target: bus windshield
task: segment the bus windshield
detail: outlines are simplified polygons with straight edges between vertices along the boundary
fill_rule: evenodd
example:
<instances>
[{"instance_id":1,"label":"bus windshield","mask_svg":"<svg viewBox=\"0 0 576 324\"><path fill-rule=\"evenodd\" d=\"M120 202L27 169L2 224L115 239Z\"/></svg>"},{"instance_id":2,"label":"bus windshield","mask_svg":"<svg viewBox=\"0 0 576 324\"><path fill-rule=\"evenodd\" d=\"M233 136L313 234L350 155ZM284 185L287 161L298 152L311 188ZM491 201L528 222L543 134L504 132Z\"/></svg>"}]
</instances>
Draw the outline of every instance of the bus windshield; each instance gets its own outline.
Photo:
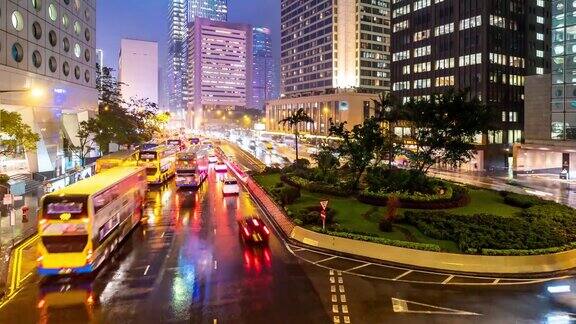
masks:
<instances>
[{"instance_id":1,"label":"bus windshield","mask_svg":"<svg viewBox=\"0 0 576 324\"><path fill-rule=\"evenodd\" d=\"M156 160L157 158L157 152L140 152L139 155L139 160Z\"/></svg>"},{"instance_id":2,"label":"bus windshield","mask_svg":"<svg viewBox=\"0 0 576 324\"><path fill-rule=\"evenodd\" d=\"M68 235L64 236L42 236L42 242L45 247L49 253L75 253L82 252L87 244L88 240L88 235Z\"/></svg>"},{"instance_id":3,"label":"bus windshield","mask_svg":"<svg viewBox=\"0 0 576 324\"><path fill-rule=\"evenodd\" d=\"M158 169L154 167L155 168L149 168L151 167L147 168L146 169L146 173L148 176L152 176L156 175Z\"/></svg>"}]
</instances>

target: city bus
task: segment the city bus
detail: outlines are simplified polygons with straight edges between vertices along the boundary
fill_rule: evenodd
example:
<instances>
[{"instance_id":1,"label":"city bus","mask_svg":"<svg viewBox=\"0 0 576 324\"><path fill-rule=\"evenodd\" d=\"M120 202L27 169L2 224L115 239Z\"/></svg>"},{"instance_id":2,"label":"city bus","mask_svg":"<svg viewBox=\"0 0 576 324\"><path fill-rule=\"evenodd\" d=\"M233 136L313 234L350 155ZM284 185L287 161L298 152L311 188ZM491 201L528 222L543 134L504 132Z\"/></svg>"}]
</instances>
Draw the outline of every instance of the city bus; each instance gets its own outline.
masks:
<instances>
[{"instance_id":1,"label":"city bus","mask_svg":"<svg viewBox=\"0 0 576 324\"><path fill-rule=\"evenodd\" d=\"M177 155L176 170L176 185L180 188L198 188L207 177L208 169L208 164L209 164L206 152L194 150L189 150L186 152L182 152Z\"/></svg>"},{"instance_id":2,"label":"city bus","mask_svg":"<svg viewBox=\"0 0 576 324\"><path fill-rule=\"evenodd\" d=\"M158 146L147 150L141 150L139 153L138 165L146 167L146 171L149 184L158 184L162 183L175 174L176 151L172 148L164 146Z\"/></svg>"},{"instance_id":3,"label":"city bus","mask_svg":"<svg viewBox=\"0 0 576 324\"><path fill-rule=\"evenodd\" d=\"M122 150L109 154L97 159L95 168L96 174L106 170L119 166L136 166L138 162L138 150Z\"/></svg>"},{"instance_id":4,"label":"city bus","mask_svg":"<svg viewBox=\"0 0 576 324\"><path fill-rule=\"evenodd\" d=\"M91 273L100 266L127 235L141 220L144 206L147 187L145 168L120 166L101 173L44 196L41 201L39 213L38 230L40 238L38 245L39 254L37 271L41 275L46 276L72 274Z\"/></svg>"},{"instance_id":5,"label":"city bus","mask_svg":"<svg viewBox=\"0 0 576 324\"><path fill-rule=\"evenodd\" d=\"M172 147L178 151L181 151L185 149L185 145L183 141L180 139L169 139L165 142L168 147Z\"/></svg>"}]
</instances>

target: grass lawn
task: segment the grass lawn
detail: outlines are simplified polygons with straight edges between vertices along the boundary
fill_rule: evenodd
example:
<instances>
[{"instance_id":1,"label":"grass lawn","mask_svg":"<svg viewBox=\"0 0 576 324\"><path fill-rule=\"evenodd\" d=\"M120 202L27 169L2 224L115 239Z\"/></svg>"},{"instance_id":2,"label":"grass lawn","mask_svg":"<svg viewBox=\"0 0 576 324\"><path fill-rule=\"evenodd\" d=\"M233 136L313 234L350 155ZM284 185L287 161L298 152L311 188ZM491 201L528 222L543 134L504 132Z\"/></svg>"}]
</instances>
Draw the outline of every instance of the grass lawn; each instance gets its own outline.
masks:
<instances>
[{"instance_id":1,"label":"grass lawn","mask_svg":"<svg viewBox=\"0 0 576 324\"><path fill-rule=\"evenodd\" d=\"M405 224L395 224L393 232L381 232L377 224L386 211L386 207L376 207L362 203L352 197L339 197L309 192L301 189L301 196L296 202L288 207L291 212L295 212L306 207L318 205L321 200L329 199L329 207L336 211L335 219L341 228L352 231L366 233L394 240L438 244L443 251L450 252L459 252L457 245L451 241L435 240L426 236L413 226ZM447 210L452 213L457 214L491 213L507 217L511 217L520 212L520 208L513 207L505 204L502 197L495 191L476 189L470 189L471 202L468 206ZM273 188L276 183L280 182L280 174L256 175L255 179L265 188ZM398 213L402 214L405 210L399 208Z\"/></svg>"}]
</instances>

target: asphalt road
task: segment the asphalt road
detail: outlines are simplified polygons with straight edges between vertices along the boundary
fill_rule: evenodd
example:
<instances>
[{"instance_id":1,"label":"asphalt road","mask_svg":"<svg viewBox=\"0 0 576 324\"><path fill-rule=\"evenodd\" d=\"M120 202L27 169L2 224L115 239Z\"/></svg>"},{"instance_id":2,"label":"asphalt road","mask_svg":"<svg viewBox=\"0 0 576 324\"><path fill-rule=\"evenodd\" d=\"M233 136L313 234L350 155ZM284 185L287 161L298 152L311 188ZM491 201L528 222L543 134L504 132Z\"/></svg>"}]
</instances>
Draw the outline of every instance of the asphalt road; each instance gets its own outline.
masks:
<instances>
[{"instance_id":1,"label":"asphalt road","mask_svg":"<svg viewBox=\"0 0 576 324\"><path fill-rule=\"evenodd\" d=\"M45 281L33 275L16 296L0 309L0 323L240 323L570 323L572 309L553 304L544 289L551 282L537 282L508 285L492 284L503 279L476 280L454 277L448 274L413 271L408 269L380 266L321 253L286 244L274 232L268 248L249 248L240 241L236 218L261 213L246 191L236 197L222 197L219 176L211 170L208 181L196 192L179 192L172 181L163 186L151 189L148 196L147 221L133 232L115 255L94 279L78 278ZM235 153L239 163L248 163L250 158L224 143L223 150ZM466 281L466 285L452 284L461 280Z\"/></svg>"}]
</instances>

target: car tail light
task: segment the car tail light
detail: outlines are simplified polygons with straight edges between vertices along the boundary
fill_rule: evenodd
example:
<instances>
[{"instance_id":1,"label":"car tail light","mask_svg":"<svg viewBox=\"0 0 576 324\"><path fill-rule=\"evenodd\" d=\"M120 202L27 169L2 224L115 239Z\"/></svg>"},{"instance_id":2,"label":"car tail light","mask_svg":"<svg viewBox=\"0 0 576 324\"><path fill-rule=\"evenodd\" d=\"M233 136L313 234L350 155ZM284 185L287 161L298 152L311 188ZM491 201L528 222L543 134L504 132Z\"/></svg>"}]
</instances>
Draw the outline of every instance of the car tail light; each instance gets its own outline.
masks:
<instances>
[{"instance_id":1,"label":"car tail light","mask_svg":"<svg viewBox=\"0 0 576 324\"><path fill-rule=\"evenodd\" d=\"M255 219L252 219L254 225L258 227L259 225L259 224L258 220L254 218Z\"/></svg>"},{"instance_id":2,"label":"car tail light","mask_svg":"<svg viewBox=\"0 0 576 324\"><path fill-rule=\"evenodd\" d=\"M43 308L45 304L45 300L43 299L42 299L38 302L37 307L38 308Z\"/></svg>"},{"instance_id":3,"label":"car tail light","mask_svg":"<svg viewBox=\"0 0 576 324\"><path fill-rule=\"evenodd\" d=\"M247 228L245 227L243 227L244 232L247 237L251 236L250 235L250 234Z\"/></svg>"},{"instance_id":4,"label":"car tail light","mask_svg":"<svg viewBox=\"0 0 576 324\"><path fill-rule=\"evenodd\" d=\"M267 227L265 226L263 226L264 231L268 236L270 233Z\"/></svg>"}]
</instances>

